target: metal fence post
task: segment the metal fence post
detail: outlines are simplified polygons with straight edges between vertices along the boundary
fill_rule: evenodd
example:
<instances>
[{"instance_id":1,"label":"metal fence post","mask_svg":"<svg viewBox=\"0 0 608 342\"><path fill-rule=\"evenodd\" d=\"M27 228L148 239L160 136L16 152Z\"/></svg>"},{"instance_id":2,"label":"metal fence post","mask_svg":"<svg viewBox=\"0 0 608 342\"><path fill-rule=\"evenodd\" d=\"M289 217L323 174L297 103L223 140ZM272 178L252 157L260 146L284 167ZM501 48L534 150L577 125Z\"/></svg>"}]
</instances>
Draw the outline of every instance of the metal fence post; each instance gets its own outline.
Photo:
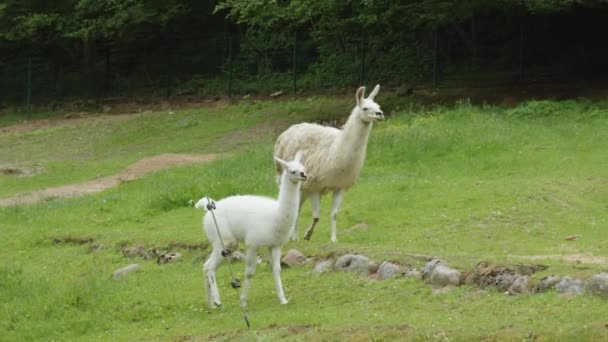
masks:
<instances>
[{"instance_id":1,"label":"metal fence post","mask_svg":"<svg viewBox=\"0 0 608 342\"><path fill-rule=\"evenodd\" d=\"M297 89L297 31L294 31L293 42L293 93L295 96Z\"/></svg>"},{"instance_id":2,"label":"metal fence post","mask_svg":"<svg viewBox=\"0 0 608 342\"><path fill-rule=\"evenodd\" d=\"M26 105L27 115L28 119L31 118L31 107L32 85L32 77L31 73L32 63L31 57L28 59L26 75L26 88L27 86L26 95Z\"/></svg>"},{"instance_id":3,"label":"metal fence post","mask_svg":"<svg viewBox=\"0 0 608 342\"><path fill-rule=\"evenodd\" d=\"M438 85L438 29L435 29L434 34L434 49L433 64L434 62L433 69L433 85L436 86Z\"/></svg>"},{"instance_id":4,"label":"metal fence post","mask_svg":"<svg viewBox=\"0 0 608 342\"><path fill-rule=\"evenodd\" d=\"M361 66L361 73L360 77L361 81L361 85L364 85L365 83L365 75L366 71L365 69L366 49L366 45L365 32L363 32L362 37L362 47Z\"/></svg>"},{"instance_id":5,"label":"metal fence post","mask_svg":"<svg viewBox=\"0 0 608 342\"><path fill-rule=\"evenodd\" d=\"M519 80L523 82L524 76L524 56L525 50L524 52L525 46L524 25L522 22L520 25L520 41L519 62Z\"/></svg>"},{"instance_id":6,"label":"metal fence post","mask_svg":"<svg viewBox=\"0 0 608 342\"><path fill-rule=\"evenodd\" d=\"M169 99L171 95L172 77L171 73L172 71L171 64L172 60L171 55L171 49L169 49L167 57L167 66L166 85L166 99Z\"/></svg>"},{"instance_id":7,"label":"metal fence post","mask_svg":"<svg viewBox=\"0 0 608 342\"><path fill-rule=\"evenodd\" d=\"M232 95L232 80L233 76L232 71L232 35L229 36L228 65L229 78L228 81L228 95L231 99Z\"/></svg>"}]
</instances>

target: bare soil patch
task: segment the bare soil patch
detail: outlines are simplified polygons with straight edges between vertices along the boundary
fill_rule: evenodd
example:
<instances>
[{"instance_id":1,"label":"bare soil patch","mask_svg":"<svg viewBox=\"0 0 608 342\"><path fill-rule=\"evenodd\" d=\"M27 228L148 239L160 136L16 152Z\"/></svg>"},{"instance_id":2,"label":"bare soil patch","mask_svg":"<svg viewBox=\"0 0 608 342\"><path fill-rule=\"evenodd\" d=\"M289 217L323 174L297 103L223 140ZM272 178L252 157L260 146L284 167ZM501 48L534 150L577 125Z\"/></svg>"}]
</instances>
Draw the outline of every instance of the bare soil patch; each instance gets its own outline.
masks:
<instances>
[{"instance_id":1,"label":"bare soil patch","mask_svg":"<svg viewBox=\"0 0 608 342\"><path fill-rule=\"evenodd\" d=\"M169 168L175 166L187 165L197 163L203 163L213 161L219 157L215 154L192 155L182 154L168 154L170 153L145 158L133 164L123 171L117 174L110 176L96 179L91 181L48 188L38 191L20 194L11 197L0 199L0 207L35 203L49 198L62 197L74 197L103 191L107 189L118 185L123 182L130 181L141 177L147 174Z\"/></svg>"},{"instance_id":2,"label":"bare soil patch","mask_svg":"<svg viewBox=\"0 0 608 342\"><path fill-rule=\"evenodd\" d=\"M608 263L608 259L604 257L595 256L588 254L565 254L563 255L556 254L552 255L543 255L521 256L512 256L518 258L529 260L539 260L554 259L561 260L569 262L581 263L594 264L604 264Z\"/></svg>"}]
</instances>

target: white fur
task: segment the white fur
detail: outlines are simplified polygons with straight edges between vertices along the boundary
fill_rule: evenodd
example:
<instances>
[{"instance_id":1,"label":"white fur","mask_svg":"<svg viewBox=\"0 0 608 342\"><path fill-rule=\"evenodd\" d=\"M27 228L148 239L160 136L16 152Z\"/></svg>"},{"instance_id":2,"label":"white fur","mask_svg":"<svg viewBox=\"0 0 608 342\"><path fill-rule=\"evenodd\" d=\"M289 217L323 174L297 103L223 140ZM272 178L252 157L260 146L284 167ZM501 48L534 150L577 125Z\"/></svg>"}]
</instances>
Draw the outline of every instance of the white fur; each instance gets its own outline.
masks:
<instances>
[{"instance_id":1,"label":"white fur","mask_svg":"<svg viewBox=\"0 0 608 342\"><path fill-rule=\"evenodd\" d=\"M221 304L215 273L222 261L222 241L227 249L236 248L240 242L246 245L245 270L245 277L241 294L241 305L245 307L250 281L255 271L258 249L265 247L269 249L277 294L282 305L287 303L283 290L280 275L281 269L280 264L281 248L289 239L291 229L297 219L301 182L306 179L306 173L302 162L302 154L298 153L293 161L287 162L275 157L276 162L280 164L283 170L280 190L277 200L265 197L251 195L231 196L215 202L216 209L212 210L217 222L217 228L211 212L206 208L210 201L207 197L201 198L194 207L207 210L203 220L204 230L212 246L212 251L203 268L205 276L208 305L212 306ZM221 236L218 236L218 229Z\"/></svg>"},{"instance_id":2,"label":"white fur","mask_svg":"<svg viewBox=\"0 0 608 342\"><path fill-rule=\"evenodd\" d=\"M352 186L356 181L364 164L368 139L373 123L385 119L379 105L373 101L379 90L379 85L375 86L368 98L364 98L365 87L360 87L356 93L356 104L342 130L316 124L304 123L293 125L280 135L276 142L274 152L279 158L290 159L300 150L307 156L305 166L308 173L308 179L302 186L302 194L300 206L310 196L313 209L313 222L306 232L305 239L309 239L319 218L320 196L329 191L333 192L333 201L331 215L331 241L336 243L336 216L344 192ZM297 239L297 228L294 223L292 239ZM277 162L276 167L277 175L280 175L280 166Z\"/></svg>"}]
</instances>

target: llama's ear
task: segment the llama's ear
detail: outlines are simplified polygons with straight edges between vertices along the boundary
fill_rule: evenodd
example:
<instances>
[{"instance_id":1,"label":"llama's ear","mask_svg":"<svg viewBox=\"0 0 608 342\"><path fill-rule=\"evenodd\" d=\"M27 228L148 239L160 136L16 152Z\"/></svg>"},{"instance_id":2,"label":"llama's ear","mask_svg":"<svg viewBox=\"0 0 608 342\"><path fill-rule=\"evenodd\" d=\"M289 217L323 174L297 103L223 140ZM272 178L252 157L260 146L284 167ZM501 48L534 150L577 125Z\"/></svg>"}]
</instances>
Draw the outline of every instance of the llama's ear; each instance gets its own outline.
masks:
<instances>
[{"instance_id":1,"label":"llama's ear","mask_svg":"<svg viewBox=\"0 0 608 342\"><path fill-rule=\"evenodd\" d=\"M380 86L381 85L377 84L372 91L368 97L369 99L374 100L375 96L378 94L380 87Z\"/></svg>"},{"instance_id":2,"label":"llama's ear","mask_svg":"<svg viewBox=\"0 0 608 342\"><path fill-rule=\"evenodd\" d=\"M281 166L285 169L287 166L287 162L275 156L274 155L274 160L280 164L281 164Z\"/></svg>"},{"instance_id":3,"label":"llama's ear","mask_svg":"<svg viewBox=\"0 0 608 342\"><path fill-rule=\"evenodd\" d=\"M365 88L366 87L362 86L356 92L357 105L359 105L360 106L364 98Z\"/></svg>"},{"instance_id":4,"label":"llama's ear","mask_svg":"<svg viewBox=\"0 0 608 342\"><path fill-rule=\"evenodd\" d=\"M302 150L298 150L296 154L294 160L300 162L298 163L303 164L305 160L304 154Z\"/></svg>"}]
</instances>

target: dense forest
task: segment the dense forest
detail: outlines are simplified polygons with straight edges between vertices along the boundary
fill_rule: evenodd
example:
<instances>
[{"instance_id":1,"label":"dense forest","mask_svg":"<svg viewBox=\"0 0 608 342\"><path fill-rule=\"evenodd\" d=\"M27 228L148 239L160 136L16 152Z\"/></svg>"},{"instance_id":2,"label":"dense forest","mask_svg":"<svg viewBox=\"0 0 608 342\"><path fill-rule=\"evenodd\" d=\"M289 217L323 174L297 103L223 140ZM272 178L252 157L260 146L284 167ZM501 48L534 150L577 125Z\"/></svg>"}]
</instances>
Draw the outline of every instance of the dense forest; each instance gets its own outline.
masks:
<instances>
[{"instance_id":1,"label":"dense forest","mask_svg":"<svg viewBox=\"0 0 608 342\"><path fill-rule=\"evenodd\" d=\"M599 0L468 0L360 0L356 1L264 0L0 0L0 103L22 102L27 96L39 101L61 98L124 96L176 96L182 94L216 94L261 92L283 90L343 88L371 81L395 86L413 83L435 85L485 85L541 81L564 82L601 82L608 74L608 46L603 35L608 31L608 2Z\"/></svg>"}]
</instances>

